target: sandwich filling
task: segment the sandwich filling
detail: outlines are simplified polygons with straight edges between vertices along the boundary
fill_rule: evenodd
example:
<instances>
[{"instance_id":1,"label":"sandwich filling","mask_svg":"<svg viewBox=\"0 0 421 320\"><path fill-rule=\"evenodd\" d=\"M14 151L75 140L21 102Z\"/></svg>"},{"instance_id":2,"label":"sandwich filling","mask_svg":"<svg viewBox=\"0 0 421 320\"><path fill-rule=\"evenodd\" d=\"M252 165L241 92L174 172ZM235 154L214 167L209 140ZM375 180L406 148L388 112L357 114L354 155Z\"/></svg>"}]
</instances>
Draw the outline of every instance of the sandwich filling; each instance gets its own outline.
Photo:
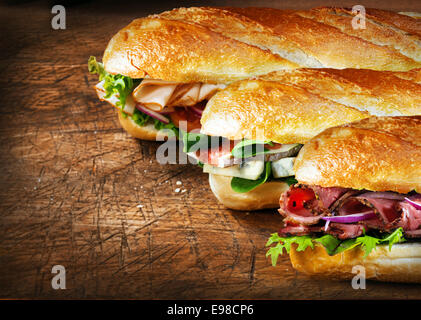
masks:
<instances>
[{"instance_id":1,"label":"sandwich filling","mask_svg":"<svg viewBox=\"0 0 421 320\"><path fill-rule=\"evenodd\" d=\"M406 194L401 194L393 192L377 192L336 187L324 187L295 184L281 196L279 213L284 217L282 228L269 239L267 246L277 243L269 249L267 255L272 257L272 263L276 265L276 260L285 247L288 254L292 243L298 244L298 251L304 250L309 246L313 248L315 243L319 243L325 247L329 255L337 254L360 245L365 252L365 257L379 244L389 243L390 248L395 243L406 241L405 238L421 238L421 194L413 192Z\"/></svg>"},{"instance_id":2,"label":"sandwich filling","mask_svg":"<svg viewBox=\"0 0 421 320\"><path fill-rule=\"evenodd\" d=\"M232 177L231 183L231 187L235 192L242 193L249 192L265 182L277 180L282 181L290 185L297 182L294 178L293 166L295 158L302 146L301 144L281 144L269 141L261 141L246 139L234 141L219 137L212 137L198 133L183 133L184 152L196 160L199 165L203 167L203 171L210 174Z\"/></svg>"},{"instance_id":3,"label":"sandwich filling","mask_svg":"<svg viewBox=\"0 0 421 320\"><path fill-rule=\"evenodd\" d=\"M121 75L112 75L106 72L102 64L96 61L95 57L90 57L88 63L89 71L94 74L98 74L100 82L95 87L98 97L102 100L108 102L119 110L126 117L130 117L138 126L144 126L148 123L154 123L156 129L172 129L174 133L178 136L178 129L181 121L185 121L187 125L186 131L190 131L201 128L200 121L202 113L207 101L219 90L226 86L221 84L197 83L180 83L148 78L142 79L134 79Z\"/></svg>"},{"instance_id":4,"label":"sandwich filling","mask_svg":"<svg viewBox=\"0 0 421 320\"><path fill-rule=\"evenodd\" d=\"M220 137L212 137L198 133L201 128L200 119L207 102L217 91L223 89L226 85L216 84L194 83L181 83L152 79L134 79L121 75L113 75L106 72L102 64L96 61L95 57L90 57L88 63L89 71L94 74L98 74L100 81L95 87L97 94L100 99L108 102L119 110L124 117L130 117L137 125L142 126L153 123L156 130L170 129L176 137L183 140L184 146L184 151L197 161L207 173L232 177L231 186L234 191L242 193L250 191L267 181L280 180L290 184L296 183L292 169L295 158L302 145L298 144L280 144L268 141L263 142L252 140L231 141Z\"/></svg>"}]
</instances>

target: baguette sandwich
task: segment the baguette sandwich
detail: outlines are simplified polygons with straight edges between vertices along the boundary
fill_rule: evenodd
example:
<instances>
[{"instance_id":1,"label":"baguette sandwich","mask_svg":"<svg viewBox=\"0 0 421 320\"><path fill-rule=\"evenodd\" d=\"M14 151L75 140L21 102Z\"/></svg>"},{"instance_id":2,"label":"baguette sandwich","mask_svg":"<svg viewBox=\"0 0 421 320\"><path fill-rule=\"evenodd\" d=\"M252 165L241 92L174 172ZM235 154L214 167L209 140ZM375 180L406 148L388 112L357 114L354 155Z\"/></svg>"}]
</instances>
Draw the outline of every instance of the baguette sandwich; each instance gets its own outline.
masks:
<instances>
[{"instance_id":1,"label":"baguette sandwich","mask_svg":"<svg viewBox=\"0 0 421 320\"><path fill-rule=\"evenodd\" d=\"M217 199L228 208L239 210L253 210L278 207L280 194L287 189L289 184L295 184L293 165L297 154L303 144L327 128L374 116L400 116L421 114L421 86L418 69L408 72L392 72L350 69L308 69L304 68L272 73L255 79L242 80L231 84L217 93L210 99L202 116L200 134L185 134L185 152L203 164L204 172L209 173L210 186ZM222 139L225 143L211 146L209 142L211 137ZM196 150L197 144L201 147L200 151Z\"/></svg>"},{"instance_id":2,"label":"baguette sandwich","mask_svg":"<svg viewBox=\"0 0 421 320\"><path fill-rule=\"evenodd\" d=\"M89 72L99 74L100 81L95 87L98 97L116 107L121 125L134 137L147 140L155 140L160 129L171 129L177 136L181 121L188 124L182 129L187 132L200 128L200 119L207 101L220 90L232 82L259 76L275 71L290 70L301 67L318 68L357 68L379 70L406 71L421 67L420 21L410 16L381 10L367 10L366 29L353 30L351 26L354 16L350 10L325 8L302 11L294 11L265 8L224 8L194 7L190 8L180 8L135 20L112 37L104 53L102 64L92 57L89 61Z\"/></svg>"},{"instance_id":3,"label":"baguette sandwich","mask_svg":"<svg viewBox=\"0 0 421 320\"><path fill-rule=\"evenodd\" d=\"M280 214L284 217L281 229L270 237L267 246L271 246L267 254L275 265L279 255L287 251L294 268L306 274L333 279L348 279L354 277L353 266L361 266L365 268L365 278L383 281L410 282L421 282L421 116L409 117L374 117L336 127L327 129L309 141L301 150L294 164L295 176L298 182L283 193L280 199Z\"/></svg>"}]
</instances>

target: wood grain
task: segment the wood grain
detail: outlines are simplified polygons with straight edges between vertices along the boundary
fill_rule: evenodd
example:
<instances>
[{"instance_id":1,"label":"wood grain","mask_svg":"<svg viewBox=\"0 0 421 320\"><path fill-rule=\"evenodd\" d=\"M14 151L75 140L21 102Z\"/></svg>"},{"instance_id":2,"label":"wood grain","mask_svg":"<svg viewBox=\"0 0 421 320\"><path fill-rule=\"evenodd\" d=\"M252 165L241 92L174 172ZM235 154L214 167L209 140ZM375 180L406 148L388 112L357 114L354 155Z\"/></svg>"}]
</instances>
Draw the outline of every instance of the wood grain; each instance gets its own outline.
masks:
<instances>
[{"instance_id":1,"label":"wood grain","mask_svg":"<svg viewBox=\"0 0 421 320\"><path fill-rule=\"evenodd\" d=\"M158 5L154 8L97 7L94 2L67 7L67 30L52 30L50 26L50 6L31 2L0 7L1 48L0 65L0 298L110 298L172 299L189 298L329 299L342 298L420 298L420 286L368 282L367 290L353 290L349 282L328 282L310 279L294 271L285 256L277 268L273 268L265 257L265 243L270 233L276 231L282 219L273 211L251 213L226 210L216 202L209 189L206 173L191 165L159 165L154 158L158 143L141 142L131 138L120 128L114 109L98 101L92 88L97 78L88 74L86 63L90 54L100 57L109 38L120 28L136 17L170 8ZM67 290L51 289L51 267L58 264L65 266L67 275ZM183 193L173 192L178 187L187 190Z\"/></svg>"}]
</instances>

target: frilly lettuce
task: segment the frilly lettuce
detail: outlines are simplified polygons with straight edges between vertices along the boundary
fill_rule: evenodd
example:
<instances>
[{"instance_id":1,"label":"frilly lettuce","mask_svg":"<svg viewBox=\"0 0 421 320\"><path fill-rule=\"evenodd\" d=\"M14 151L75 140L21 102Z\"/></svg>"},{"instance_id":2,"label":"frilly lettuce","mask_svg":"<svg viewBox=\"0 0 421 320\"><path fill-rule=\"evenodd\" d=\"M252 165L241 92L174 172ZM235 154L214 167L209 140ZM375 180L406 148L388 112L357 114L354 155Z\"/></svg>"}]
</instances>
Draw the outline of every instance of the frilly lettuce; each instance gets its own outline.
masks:
<instances>
[{"instance_id":1,"label":"frilly lettuce","mask_svg":"<svg viewBox=\"0 0 421 320\"><path fill-rule=\"evenodd\" d=\"M275 243L277 245L270 247L266 254L266 257L271 257L272 265L275 266L279 256L284 253L284 249L289 255L291 248L291 244L298 244L297 251L304 251L310 246L313 250L315 242L323 245L329 255L335 255L358 246L364 251L364 259L374 250L375 250L377 245L384 244L388 244L391 251L393 244L404 242L407 240L403 237L403 228L398 228L393 233L370 236L365 234L362 236L356 238L344 240L340 240L331 235L324 235L320 237L314 237L307 235L302 236L280 237L277 233L273 233L267 242L266 247L270 246Z\"/></svg>"}]
</instances>

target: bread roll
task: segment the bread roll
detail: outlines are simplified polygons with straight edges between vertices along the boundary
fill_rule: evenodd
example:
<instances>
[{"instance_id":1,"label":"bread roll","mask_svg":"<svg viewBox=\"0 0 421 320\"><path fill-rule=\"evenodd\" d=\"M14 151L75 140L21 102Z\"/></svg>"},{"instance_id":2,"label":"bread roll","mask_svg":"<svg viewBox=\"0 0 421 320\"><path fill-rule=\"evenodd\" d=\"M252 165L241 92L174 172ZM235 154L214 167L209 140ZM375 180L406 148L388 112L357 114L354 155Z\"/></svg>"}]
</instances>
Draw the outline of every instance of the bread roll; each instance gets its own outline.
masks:
<instances>
[{"instance_id":1,"label":"bread roll","mask_svg":"<svg viewBox=\"0 0 421 320\"><path fill-rule=\"evenodd\" d=\"M257 210L268 208L275 208L279 207L279 199L281 194L288 189L288 184L278 181L267 182L248 192L244 193L238 193L232 190L231 185L232 177L229 177L218 175L209 174L209 181L212 192L216 197L225 207L236 210L244 210L248 211Z\"/></svg>"},{"instance_id":2,"label":"bread roll","mask_svg":"<svg viewBox=\"0 0 421 320\"><path fill-rule=\"evenodd\" d=\"M308 247L306 250L298 252L296 245L292 246L290 254L290 259L293 266L296 270L305 274L327 279L351 279L358 274L361 276L359 269L352 270L356 266L361 266L365 268L365 275L366 279L395 282L421 283L421 243L402 243L393 245L390 252L388 245L379 245L364 259L364 251L359 247L331 256L328 255L324 247L320 245L315 245L314 249Z\"/></svg>"},{"instance_id":3,"label":"bread roll","mask_svg":"<svg viewBox=\"0 0 421 320\"><path fill-rule=\"evenodd\" d=\"M366 118L372 115L383 116L421 115L421 89L419 69L408 72L395 72L354 69L312 69L304 68L270 73L254 79L238 81L220 91L210 99L202 116L202 133L210 135L219 135L233 140L244 138L263 140L269 140L280 143L304 143L326 128Z\"/></svg>"},{"instance_id":4,"label":"bread roll","mask_svg":"<svg viewBox=\"0 0 421 320\"><path fill-rule=\"evenodd\" d=\"M259 77L258 79L274 81L298 87L329 100L363 111L368 111L371 115L382 116L417 115L421 114L421 69L415 69L408 72L401 72L379 71L360 69L311 69L306 68L302 69L288 70L281 72L274 72Z\"/></svg>"},{"instance_id":5,"label":"bread roll","mask_svg":"<svg viewBox=\"0 0 421 320\"><path fill-rule=\"evenodd\" d=\"M261 134L259 139L271 139L276 142L287 143L304 142L329 126L333 126L374 115L381 116L416 115L421 113L421 69L416 69L406 72L395 72L358 69L314 69L305 68L273 72L254 79L234 83L223 89L209 102L202 120L203 127L203 133L228 137L254 137L253 131L266 131L265 135ZM131 124L122 125L136 131L133 121L128 120ZM268 126L272 126L270 132L266 133ZM139 132L136 137L143 136ZM153 135L149 135L149 139L153 139Z\"/></svg>"},{"instance_id":6,"label":"bread roll","mask_svg":"<svg viewBox=\"0 0 421 320\"><path fill-rule=\"evenodd\" d=\"M379 70L404 71L420 67L421 47L419 43L421 34L421 25L419 19L389 11L373 9L366 9L365 29L354 29L352 22L355 16L349 9L335 8L318 8L300 11L290 11L268 8L227 8L231 12L238 13L272 30L274 36L283 38L286 42L300 50L308 57L319 62L322 67L342 69L343 68L357 68ZM315 67L309 64L306 59L298 61L291 59L305 67Z\"/></svg>"},{"instance_id":7,"label":"bread roll","mask_svg":"<svg viewBox=\"0 0 421 320\"><path fill-rule=\"evenodd\" d=\"M113 74L119 73L132 78L143 78L147 75L151 78L169 81L184 82L227 83L236 80L267 73L276 70L296 68L298 65L257 46L236 40L198 24L154 16L135 20L116 34L109 43L104 53L103 61L106 71Z\"/></svg>"},{"instance_id":8,"label":"bread roll","mask_svg":"<svg viewBox=\"0 0 421 320\"><path fill-rule=\"evenodd\" d=\"M378 70L404 71L421 67L420 20L413 17L383 10L367 10L366 29L352 29L353 14L349 10L325 8L302 11L295 11L266 8L193 8L180 8L136 20L118 32L110 41L105 51L103 59L106 71L114 74L118 73L134 78L142 78L147 75L152 78L180 82L195 82L226 83L268 73L272 71L303 67L358 68Z\"/></svg>"},{"instance_id":9,"label":"bread roll","mask_svg":"<svg viewBox=\"0 0 421 320\"><path fill-rule=\"evenodd\" d=\"M268 140L279 143L303 143L327 128L333 126L369 117L369 113L352 108L321 97L299 87L287 85L276 81L256 80L244 80L235 83L214 95L208 102L201 119L202 128L200 132L212 136L221 136L233 140L244 138L262 140Z\"/></svg>"},{"instance_id":10,"label":"bread roll","mask_svg":"<svg viewBox=\"0 0 421 320\"><path fill-rule=\"evenodd\" d=\"M394 191L400 193L407 193L413 190L421 193L421 116L413 116L411 117L374 117L332 128L326 130L305 144L298 155L294 164L295 177L300 183L325 187L330 187L334 186L357 189L366 189L372 191Z\"/></svg>"}]
</instances>

